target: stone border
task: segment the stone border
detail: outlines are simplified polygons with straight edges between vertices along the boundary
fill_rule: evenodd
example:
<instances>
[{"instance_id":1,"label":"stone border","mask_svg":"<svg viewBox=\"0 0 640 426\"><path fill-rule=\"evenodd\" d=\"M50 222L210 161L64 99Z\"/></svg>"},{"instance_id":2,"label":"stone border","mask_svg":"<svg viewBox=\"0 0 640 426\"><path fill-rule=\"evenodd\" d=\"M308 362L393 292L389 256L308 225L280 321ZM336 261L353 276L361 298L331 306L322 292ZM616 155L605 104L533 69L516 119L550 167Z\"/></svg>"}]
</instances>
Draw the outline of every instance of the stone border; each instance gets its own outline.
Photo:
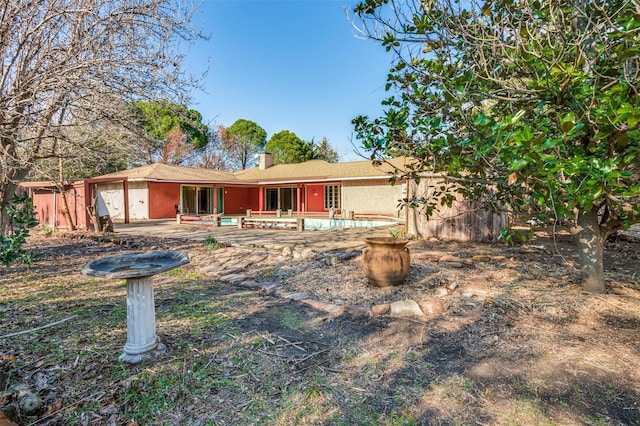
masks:
<instances>
[{"instance_id":1,"label":"stone border","mask_svg":"<svg viewBox=\"0 0 640 426\"><path fill-rule=\"evenodd\" d=\"M425 300L417 302L411 299L402 300L386 304L375 305L370 308L359 305L341 305L323 302L309 297L307 292L292 292L275 283L261 283L242 273L248 264L262 261L268 257L269 253L246 250L245 256L241 256L237 253L223 253L219 256L225 265L222 269L219 265L208 265L200 268L201 271L219 281L261 291L270 295L297 302L333 316L339 316L345 313L349 315L371 317L388 315L397 318L407 317L422 318L444 314L446 310L445 303L441 300ZM478 256L471 259L463 259L441 253L434 253L419 254L416 258L427 259L441 263L449 267L460 267L478 262L492 260L487 256ZM352 250L343 253L325 254L331 263L338 262L361 255L361 251ZM284 257L307 258L318 254L308 249L298 252L286 246L281 253ZM239 251L243 249L239 247L234 247Z\"/></svg>"}]
</instances>

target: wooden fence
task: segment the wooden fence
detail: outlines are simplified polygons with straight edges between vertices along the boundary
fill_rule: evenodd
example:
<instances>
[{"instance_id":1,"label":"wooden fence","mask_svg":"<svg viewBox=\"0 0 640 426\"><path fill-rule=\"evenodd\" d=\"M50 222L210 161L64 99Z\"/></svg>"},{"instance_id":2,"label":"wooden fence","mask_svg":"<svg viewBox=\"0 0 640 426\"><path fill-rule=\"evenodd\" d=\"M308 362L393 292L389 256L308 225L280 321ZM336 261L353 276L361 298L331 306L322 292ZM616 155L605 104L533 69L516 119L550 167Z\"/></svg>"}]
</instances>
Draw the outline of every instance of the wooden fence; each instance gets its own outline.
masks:
<instances>
[{"instance_id":1,"label":"wooden fence","mask_svg":"<svg viewBox=\"0 0 640 426\"><path fill-rule=\"evenodd\" d=\"M502 229L509 225L509 217L507 212L499 213L484 210L479 202L473 203L464 199L461 195L457 194L456 200L451 207L446 206L440 206L429 219L424 212L424 208L409 209L409 221L413 220L416 232L423 238L433 237L444 240L467 242L475 241L480 242L496 241ZM430 186L438 183L433 181L440 178L421 179L419 184L412 183L411 194L416 194L417 197L433 197L433 190Z\"/></svg>"}]
</instances>

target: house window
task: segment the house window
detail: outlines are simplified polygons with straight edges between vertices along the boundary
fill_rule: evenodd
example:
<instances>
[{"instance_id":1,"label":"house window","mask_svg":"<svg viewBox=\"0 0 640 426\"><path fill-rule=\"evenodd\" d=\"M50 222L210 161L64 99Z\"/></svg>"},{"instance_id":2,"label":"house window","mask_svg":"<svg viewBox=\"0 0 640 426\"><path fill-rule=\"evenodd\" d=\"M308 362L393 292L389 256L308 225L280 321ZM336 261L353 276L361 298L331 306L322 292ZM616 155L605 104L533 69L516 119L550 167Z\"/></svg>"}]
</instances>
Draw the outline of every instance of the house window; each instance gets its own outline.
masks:
<instances>
[{"instance_id":1,"label":"house window","mask_svg":"<svg viewBox=\"0 0 640 426\"><path fill-rule=\"evenodd\" d=\"M328 210L332 208L336 209L340 209L340 185L325 185L324 188L324 209Z\"/></svg>"}]
</instances>

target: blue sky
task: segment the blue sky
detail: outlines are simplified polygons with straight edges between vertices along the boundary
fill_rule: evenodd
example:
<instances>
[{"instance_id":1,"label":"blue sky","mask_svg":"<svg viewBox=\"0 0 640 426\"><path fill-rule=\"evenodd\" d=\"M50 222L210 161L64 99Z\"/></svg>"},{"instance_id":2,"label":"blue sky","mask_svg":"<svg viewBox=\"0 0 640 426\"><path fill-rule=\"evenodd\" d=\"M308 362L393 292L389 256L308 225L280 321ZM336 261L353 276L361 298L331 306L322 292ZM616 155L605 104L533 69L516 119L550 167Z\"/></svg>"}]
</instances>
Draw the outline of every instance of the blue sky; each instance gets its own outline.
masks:
<instances>
[{"instance_id":1,"label":"blue sky","mask_svg":"<svg viewBox=\"0 0 640 426\"><path fill-rule=\"evenodd\" d=\"M209 40L197 43L187 54L186 65L195 75L209 70L203 82L206 93L195 93L191 107L201 112L205 121L214 126L223 125L227 127L240 118L254 121L267 131L267 138L282 130L289 130L305 141L314 138L318 143L324 136L338 153L342 162L363 159L355 154L351 140L359 147L359 143L353 136L352 119L359 115L380 116L383 110L380 102L389 95L384 89L392 58L378 43L355 37L355 31L345 16L345 7L350 14L356 2L347 0L205 0L194 20L196 26L201 25Z\"/></svg>"}]
</instances>

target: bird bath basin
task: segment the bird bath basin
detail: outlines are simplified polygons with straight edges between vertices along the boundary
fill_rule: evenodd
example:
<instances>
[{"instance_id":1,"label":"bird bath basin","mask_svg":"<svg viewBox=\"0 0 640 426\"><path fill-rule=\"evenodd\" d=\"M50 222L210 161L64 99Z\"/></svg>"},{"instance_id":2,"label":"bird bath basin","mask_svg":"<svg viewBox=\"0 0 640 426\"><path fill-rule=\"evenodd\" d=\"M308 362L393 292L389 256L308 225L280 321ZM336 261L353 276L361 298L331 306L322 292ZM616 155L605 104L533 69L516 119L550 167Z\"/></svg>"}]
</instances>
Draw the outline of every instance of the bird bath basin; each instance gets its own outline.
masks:
<instances>
[{"instance_id":1,"label":"bird bath basin","mask_svg":"<svg viewBox=\"0 0 640 426\"><path fill-rule=\"evenodd\" d=\"M127 342L119 359L131 363L136 363L151 356L164 352L166 348L159 340L156 333L154 295L152 276L178 267L190 262L187 253L172 251L152 251L147 252L127 254L102 258L91 261L82 268L81 273L85 275L113 279L126 279L127 297Z\"/></svg>"}]
</instances>

